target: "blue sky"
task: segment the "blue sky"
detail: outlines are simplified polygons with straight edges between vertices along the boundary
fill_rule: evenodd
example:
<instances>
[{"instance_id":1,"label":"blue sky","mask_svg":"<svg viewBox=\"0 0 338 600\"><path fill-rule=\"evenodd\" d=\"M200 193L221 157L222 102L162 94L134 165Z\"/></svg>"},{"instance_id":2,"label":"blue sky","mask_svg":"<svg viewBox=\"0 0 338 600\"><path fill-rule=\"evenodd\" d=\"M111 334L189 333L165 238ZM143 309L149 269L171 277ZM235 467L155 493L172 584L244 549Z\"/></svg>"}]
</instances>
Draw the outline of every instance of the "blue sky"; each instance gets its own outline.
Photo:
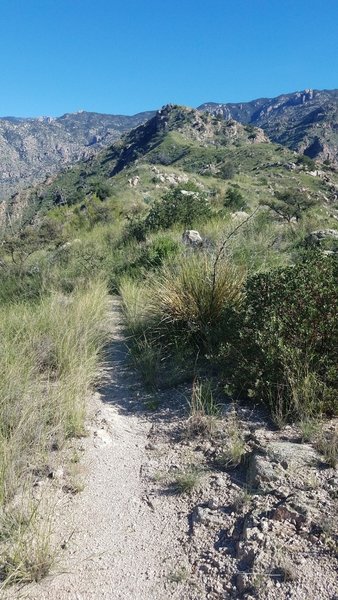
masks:
<instances>
[{"instance_id":1,"label":"blue sky","mask_svg":"<svg viewBox=\"0 0 338 600\"><path fill-rule=\"evenodd\" d=\"M82 109L99 112L130 114L159 107L168 102L197 106L206 101L242 101L308 88L338 88L338 0L191 0L35 0L0 0L0 115L30 116L57 115Z\"/></svg>"}]
</instances>

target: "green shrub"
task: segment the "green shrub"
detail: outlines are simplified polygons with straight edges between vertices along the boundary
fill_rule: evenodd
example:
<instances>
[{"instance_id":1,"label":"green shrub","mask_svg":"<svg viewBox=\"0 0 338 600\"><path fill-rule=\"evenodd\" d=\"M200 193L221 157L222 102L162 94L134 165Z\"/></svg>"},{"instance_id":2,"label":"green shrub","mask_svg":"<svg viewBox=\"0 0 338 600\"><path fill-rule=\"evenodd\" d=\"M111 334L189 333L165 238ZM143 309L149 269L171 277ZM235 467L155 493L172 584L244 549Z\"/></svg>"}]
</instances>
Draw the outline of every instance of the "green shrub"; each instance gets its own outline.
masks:
<instances>
[{"instance_id":1,"label":"green shrub","mask_svg":"<svg viewBox=\"0 0 338 600\"><path fill-rule=\"evenodd\" d=\"M139 242L145 242L148 229L148 226L145 220L138 217L132 217L127 219L128 221L124 231L124 238L126 242L130 241L130 240L134 239Z\"/></svg>"},{"instance_id":2,"label":"green shrub","mask_svg":"<svg viewBox=\"0 0 338 600\"><path fill-rule=\"evenodd\" d=\"M303 166L308 169L311 170L315 170L317 165L316 166L316 162L313 159L308 156L304 154L305 155L300 155L297 159L297 165Z\"/></svg>"},{"instance_id":3,"label":"green shrub","mask_svg":"<svg viewBox=\"0 0 338 600\"><path fill-rule=\"evenodd\" d=\"M219 169L219 176L224 179L228 180L233 179L236 174L236 170L235 166L232 162L228 161L222 164Z\"/></svg>"},{"instance_id":4,"label":"green shrub","mask_svg":"<svg viewBox=\"0 0 338 600\"><path fill-rule=\"evenodd\" d=\"M279 216L289 222L294 219L298 222L309 209L313 207L316 203L314 199L310 197L305 192L290 190L282 192L275 192L275 196L264 202L267 206Z\"/></svg>"},{"instance_id":5,"label":"green shrub","mask_svg":"<svg viewBox=\"0 0 338 600\"><path fill-rule=\"evenodd\" d=\"M74 214L76 218L76 226L80 229L92 229L97 223L108 223L112 221L112 212L110 207L102 201L102 199L95 195L85 198L82 204L74 209Z\"/></svg>"},{"instance_id":6,"label":"green shrub","mask_svg":"<svg viewBox=\"0 0 338 600\"><path fill-rule=\"evenodd\" d=\"M247 281L247 296L237 343L229 351L229 357L234 357L234 364L228 363L228 369L232 369L232 380L238 393L243 392L265 401L279 418L304 418L305 413L312 416L324 413L331 414L337 411L337 396L335 390L337 382L337 278L338 270L336 257L324 257L318 253L310 253L297 265L257 275Z\"/></svg>"},{"instance_id":7,"label":"green shrub","mask_svg":"<svg viewBox=\"0 0 338 600\"><path fill-rule=\"evenodd\" d=\"M148 265L150 269L160 267L163 263L169 259L173 258L179 252L179 247L178 243L168 236L163 235L156 238L150 243L146 247L144 253L143 260L145 265Z\"/></svg>"},{"instance_id":8,"label":"green shrub","mask_svg":"<svg viewBox=\"0 0 338 600\"><path fill-rule=\"evenodd\" d=\"M183 186L174 187L169 191L159 200L155 201L145 221L146 227L150 230L167 229L176 223L182 224L185 229L192 228L197 221L205 219L211 216L211 211L208 200L207 195L198 188L193 183L188 183Z\"/></svg>"},{"instance_id":9,"label":"green shrub","mask_svg":"<svg viewBox=\"0 0 338 600\"><path fill-rule=\"evenodd\" d=\"M40 298L44 291L43 284L43 274L39 268L23 270L15 266L1 271L0 272L0 305L6 303L16 302L20 300L27 301L31 301Z\"/></svg>"},{"instance_id":10,"label":"green shrub","mask_svg":"<svg viewBox=\"0 0 338 600\"><path fill-rule=\"evenodd\" d=\"M1 255L11 261L18 269L23 268L25 264L31 255L42 248L49 249L54 249L65 242L62 225L51 219L44 219L40 224L35 226L31 225L25 227L18 232L6 234L1 245Z\"/></svg>"},{"instance_id":11,"label":"green shrub","mask_svg":"<svg viewBox=\"0 0 338 600\"><path fill-rule=\"evenodd\" d=\"M130 241L116 248L113 254L106 258L104 270L107 274L109 285L111 291L117 291L122 280L127 277L140 281L146 277L147 273L158 269L167 261L178 253L179 249L178 243L173 240L168 236L161 236L161 235L147 242L137 244L136 241Z\"/></svg>"},{"instance_id":12,"label":"green shrub","mask_svg":"<svg viewBox=\"0 0 338 600\"><path fill-rule=\"evenodd\" d=\"M109 197L110 196L112 192L112 188L111 187L106 181L102 181L98 180L99 181L92 181L90 185L90 189L96 196L98 198L102 201Z\"/></svg>"},{"instance_id":13,"label":"green shrub","mask_svg":"<svg viewBox=\"0 0 338 600\"><path fill-rule=\"evenodd\" d=\"M224 204L225 207L235 211L244 210L247 208L247 204L245 200L238 187L233 187L228 189L225 195Z\"/></svg>"}]
</instances>

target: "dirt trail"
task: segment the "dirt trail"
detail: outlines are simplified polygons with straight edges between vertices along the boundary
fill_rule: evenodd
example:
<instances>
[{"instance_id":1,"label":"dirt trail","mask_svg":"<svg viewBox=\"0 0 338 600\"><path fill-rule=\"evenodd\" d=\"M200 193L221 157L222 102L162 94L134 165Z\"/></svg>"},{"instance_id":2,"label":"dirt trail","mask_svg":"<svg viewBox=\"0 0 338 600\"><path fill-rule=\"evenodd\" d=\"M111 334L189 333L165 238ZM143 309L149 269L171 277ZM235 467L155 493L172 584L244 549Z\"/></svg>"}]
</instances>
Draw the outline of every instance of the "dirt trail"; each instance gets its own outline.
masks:
<instances>
[{"instance_id":1,"label":"dirt trail","mask_svg":"<svg viewBox=\"0 0 338 600\"><path fill-rule=\"evenodd\" d=\"M174 508L164 498L157 501L156 510L148 499L142 478L142 471L149 461L146 448L151 422L141 411L141 388L128 369L126 351L121 325L118 301L114 300L112 306L112 340L104 373L104 382L101 391L94 395L92 408L94 415L90 429L90 436L84 440L84 466L87 472L84 490L71 499L58 517L65 532L74 531L74 535L63 553L61 569L65 568L67 572L57 575L26 591L24 597L36 600L130 600L158 600L179 597L179 589L173 590L167 575L180 565L183 554L177 542L180 526Z\"/></svg>"}]
</instances>

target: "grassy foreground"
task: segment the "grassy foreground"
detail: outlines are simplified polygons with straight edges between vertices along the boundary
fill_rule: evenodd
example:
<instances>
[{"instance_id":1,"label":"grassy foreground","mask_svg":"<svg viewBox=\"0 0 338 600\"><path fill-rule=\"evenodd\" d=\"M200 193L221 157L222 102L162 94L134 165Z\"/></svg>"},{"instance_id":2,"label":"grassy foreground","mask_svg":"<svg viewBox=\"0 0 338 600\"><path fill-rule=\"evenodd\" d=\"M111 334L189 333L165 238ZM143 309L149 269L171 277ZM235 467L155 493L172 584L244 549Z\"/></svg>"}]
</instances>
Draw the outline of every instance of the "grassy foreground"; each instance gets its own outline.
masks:
<instances>
[{"instance_id":1,"label":"grassy foreground","mask_svg":"<svg viewBox=\"0 0 338 600\"><path fill-rule=\"evenodd\" d=\"M2 366L0 377L0 565L2 580L38 580L44 573L48 559L48 525L45 521L43 529L36 526L40 518L37 505L32 499L33 484L38 474L48 468L50 452L63 448L67 438L84 434L84 422L87 398L95 379L100 353L105 337L104 323L106 318L108 297L105 284L100 281L95 281L67 296L59 292L53 292L34 303L6 304L0 307L0 354ZM35 558L33 549L39 547L40 559Z\"/></svg>"}]
</instances>

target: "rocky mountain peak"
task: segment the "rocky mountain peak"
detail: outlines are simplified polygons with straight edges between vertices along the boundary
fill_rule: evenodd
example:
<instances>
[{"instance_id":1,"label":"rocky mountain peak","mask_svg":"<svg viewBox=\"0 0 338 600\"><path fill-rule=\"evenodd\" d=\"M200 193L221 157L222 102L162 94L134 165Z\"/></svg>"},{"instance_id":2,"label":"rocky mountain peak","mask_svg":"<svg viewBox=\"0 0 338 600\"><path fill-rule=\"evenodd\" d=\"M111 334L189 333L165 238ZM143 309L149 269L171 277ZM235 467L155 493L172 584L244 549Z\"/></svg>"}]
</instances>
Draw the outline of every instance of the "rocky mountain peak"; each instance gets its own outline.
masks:
<instances>
[{"instance_id":1,"label":"rocky mountain peak","mask_svg":"<svg viewBox=\"0 0 338 600\"><path fill-rule=\"evenodd\" d=\"M233 118L242 123L247 123L263 129L272 141L285 145L292 149L321 161L325 161L334 166L338 166L338 90L321 90L306 89L289 94L284 94L272 99L266 98L257 99L250 102L233 104L211 103L202 104L199 108L212 114L219 115L226 119Z\"/></svg>"}]
</instances>

